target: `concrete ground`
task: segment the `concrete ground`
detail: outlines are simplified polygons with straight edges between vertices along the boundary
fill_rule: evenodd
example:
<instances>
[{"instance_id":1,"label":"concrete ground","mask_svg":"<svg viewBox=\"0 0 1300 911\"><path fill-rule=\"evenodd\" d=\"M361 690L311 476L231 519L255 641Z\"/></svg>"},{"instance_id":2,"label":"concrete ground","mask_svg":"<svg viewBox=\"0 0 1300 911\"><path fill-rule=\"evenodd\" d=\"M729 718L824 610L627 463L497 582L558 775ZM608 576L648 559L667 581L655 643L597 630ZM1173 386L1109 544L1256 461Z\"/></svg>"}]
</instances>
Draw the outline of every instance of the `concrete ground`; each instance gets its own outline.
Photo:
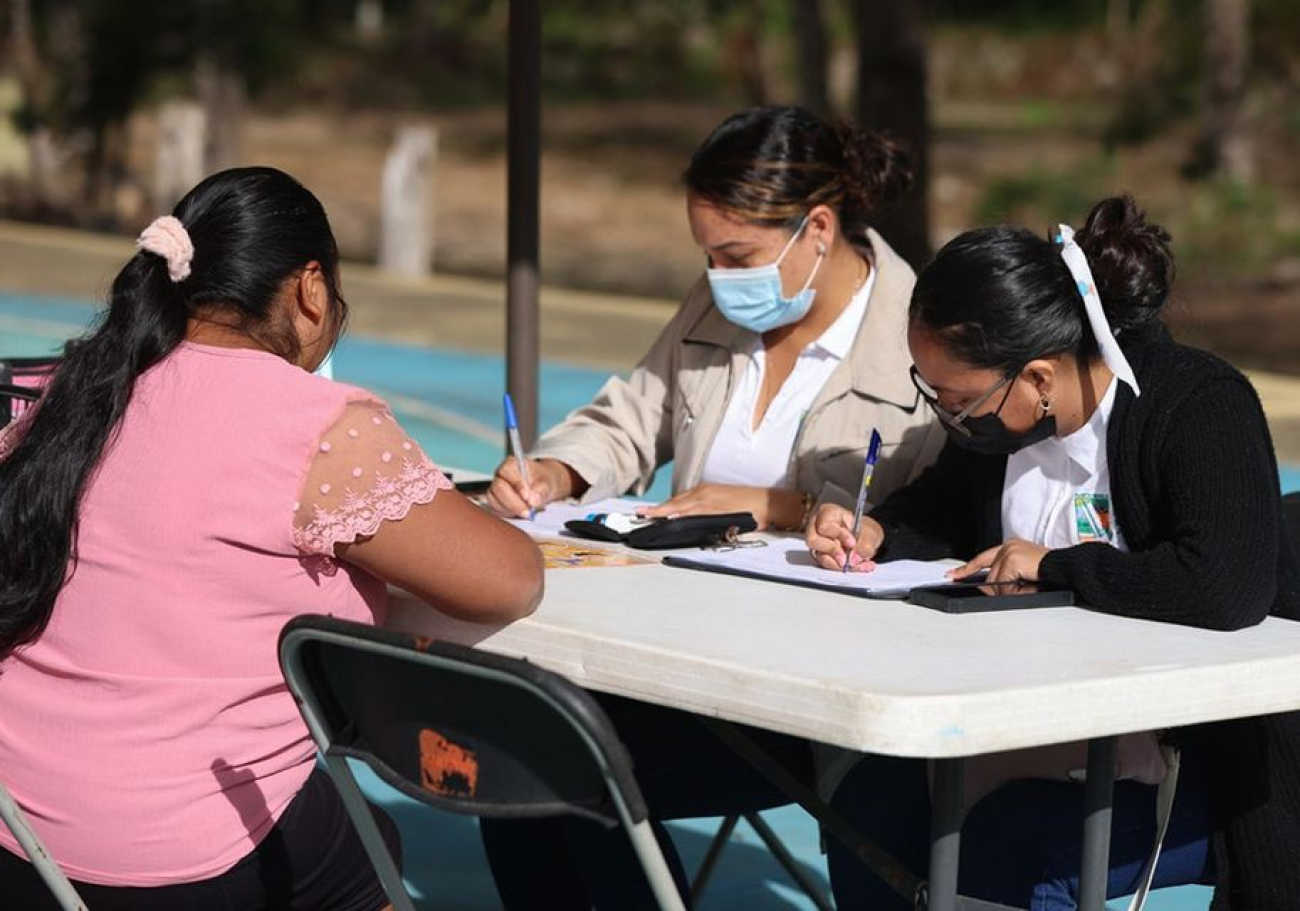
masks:
<instances>
[{"instance_id":1,"label":"concrete ground","mask_svg":"<svg viewBox=\"0 0 1300 911\"><path fill-rule=\"evenodd\" d=\"M347 263L342 268L343 293L350 306L349 332L402 343L473 352L502 354L505 344L504 282L452 276L409 279L392 276L366 265ZM678 301L628 297L546 288L541 301L541 357L611 371L632 367L671 315ZM0 221L0 290L81 299L104 300L114 275L134 250L130 239Z\"/></svg>"}]
</instances>

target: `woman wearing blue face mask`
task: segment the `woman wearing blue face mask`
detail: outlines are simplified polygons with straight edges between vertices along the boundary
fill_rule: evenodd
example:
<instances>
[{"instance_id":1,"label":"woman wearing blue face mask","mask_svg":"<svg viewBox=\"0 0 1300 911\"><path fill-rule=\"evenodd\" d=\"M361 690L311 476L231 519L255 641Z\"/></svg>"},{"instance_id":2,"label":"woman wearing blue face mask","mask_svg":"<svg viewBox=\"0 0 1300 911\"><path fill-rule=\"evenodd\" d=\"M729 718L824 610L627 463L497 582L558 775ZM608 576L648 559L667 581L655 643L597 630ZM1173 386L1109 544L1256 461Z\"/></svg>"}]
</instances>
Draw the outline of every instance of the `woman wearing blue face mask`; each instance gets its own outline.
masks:
<instances>
[{"instance_id":1,"label":"woman wearing blue face mask","mask_svg":"<svg viewBox=\"0 0 1300 911\"><path fill-rule=\"evenodd\" d=\"M969 561L952 575L988 570L990 582L1069 588L1096 611L1226 631L1259 623L1269 614L1300 620L1300 575L1282 516L1277 468L1264 415L1248 379L1214 356L1173 343L1160 317L1174 273L1168 235L1124 196L1097 203L1077 235L1062 225L1049 240L1010 226L972 230L950 242L921 273L911 302L909 339L918 389L947 428L951 441L932 468L876 508L853 540L846 510L824 506L806 535L810 548L826 568L838 568L855 549L862 570L875 558L955 556ZM1162 750L1154 733L1123 735L1111 830L1109 897L1136 891L1157 830L1157 787L1175 768L1169 742L1181 743L1181 772L1153 885L1214 881L1219 885L1215 906L1273 911L1300 907L1300 713L1248 719L1169 732ZM1081 861L1079 826L1084 791L1071 772L1085 765L1082 743L980 757L968 762L965 790L971 808L963 833L959 890L964 895L1034 911L1074 909ZM922 876L928 863L929 788L925 761L868 756L844 779L833 801L868 836ZM839 908L902 909L911 907L838 845L830 845L830 870Z\"/></svg>"},{"instance_id":2,"label":"woman wearing blue face mask","mask_svg":"<svg viewBox=\"0 0 1300 911\"><path fill-rule=\"evenodd\" d=\"M873 428L884 438L871 493L881 496L907 482L934 459L944 435L910 380L905 313L915 274L868 225L873 212L905 189L911 180L906 160L890 142L843 125L834 127L798 108L758 108L738 114L722 123L695 153L685 175L688 219L709 268L629 379L611 378L593 403L577 411L541 439L531 454L530 485L523 483L512 459L501 464L488 495L494 510L514 517L571 494L590 500L647 488L657 467L673 461L673 496L650 515L750 511L763 527L801 529L816 502L853 504ZM658 907L624 835L582 820L483 821L481 830L505 909L639 910ZM789 800L689 713L601 697L633 759L642 791L655 820L731 814L785 803ZM812 749L803 741L751 729L748 735L792 772L812 781ZM685 880L670 838L659 828L660 842L681 883Z\"/></svg>"},{"instance_id":3,"label":"woman wearing blue face mask","mask_svg":"<svg viewBox=\"0 0 1300 911\"><path fill-rule=\"evenodd\" d=\"M817 502L852 504L871 432L878 429L884 444L871 491L880 498L916 475L937 453L943 437L907 375L910 362L905 343L906 307L915 274L868 225L873 212L909 187L911 175L905 155L887 140L843 124L832 126L802 109L754 108L726 119L696 151L684 176L690 230L708 261L708 270L629 378L612 378L594 400L541 438L532 451L526 484L512 458L500 464L488 500L501 515L521 516L554 500L576 496L588 501L648 488L658 467L673 461L673 497L646 512L652 516L750 511L762 527L802 529Z\"/></svg>"}]
</instances>

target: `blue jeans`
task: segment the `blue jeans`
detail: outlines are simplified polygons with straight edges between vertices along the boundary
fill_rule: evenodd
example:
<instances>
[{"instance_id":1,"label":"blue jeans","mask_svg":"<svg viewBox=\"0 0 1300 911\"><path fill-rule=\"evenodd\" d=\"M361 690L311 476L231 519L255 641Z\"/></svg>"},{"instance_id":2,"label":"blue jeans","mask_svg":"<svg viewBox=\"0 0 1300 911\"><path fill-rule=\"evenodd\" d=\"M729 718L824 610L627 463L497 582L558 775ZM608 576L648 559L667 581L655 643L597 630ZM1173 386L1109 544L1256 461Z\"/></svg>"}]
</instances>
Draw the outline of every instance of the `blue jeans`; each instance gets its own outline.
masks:
<instances>
[{"instance_id":1,"label":"blue jeans","mask_svg":"<svg viewBox=\"0 0 1300 911\"><path fill-rule=\"evenodd\" d=\"M981 799L968 813L962 831L958 890L963 895L1036 911L1072 911L1076 908L1082 852L1083 786L1043 780L1017 780ZM925 761L868 755L849 773L831 803L860 829L864 836L884 848L913 873L924 878L928 875L930 800ZM1172 817L1155 876L1155 887L1205 882L1210 879L1208 837L1210 829L1205 768L1195 747L1186 746ZM1133 892L1155 836L1155 787L1124 780L1115 785L1107 897L1117 897ZM911 907L836 841L829 840L829 867L837 908L906 911Z\"/></svg>"}]
</instances>

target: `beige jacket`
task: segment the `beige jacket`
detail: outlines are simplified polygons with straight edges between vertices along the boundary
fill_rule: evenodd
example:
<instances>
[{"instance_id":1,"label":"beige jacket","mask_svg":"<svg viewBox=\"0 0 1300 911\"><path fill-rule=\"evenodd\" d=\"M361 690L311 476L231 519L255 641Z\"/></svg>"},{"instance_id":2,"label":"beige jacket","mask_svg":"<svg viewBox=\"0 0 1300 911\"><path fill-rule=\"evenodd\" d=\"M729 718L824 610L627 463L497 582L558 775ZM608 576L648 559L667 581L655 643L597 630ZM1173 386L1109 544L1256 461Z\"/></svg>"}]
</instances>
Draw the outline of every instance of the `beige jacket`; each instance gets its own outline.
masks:
<instances>
[{"instance_id":1,"label":"beige jacket","mask_svg":"<svg viewBox=\"0 0 1300 911\"><path fill-rule=\"evenodd\" d=\"M564 461L591 485L583 501L645 491L659 466L673 462L672 490L679 493L698 484L708 453L757 336L725 319L714 306L706 279L699 279L678 311L628 378L611 377L591 403L573 412L559 425L541 437L530 456ZM872 230L867 237L877 274L868 308L848 357L840 363L817 396L796 437L793 453L797 489L824 501L853 506L872 429L880 430L883 446L870 491L873 505L913 478L937 456L945 435L919 396L908 375L911 361L906 342L907 307L915 278L912 269Z\"/></svg>"}]
</instances>

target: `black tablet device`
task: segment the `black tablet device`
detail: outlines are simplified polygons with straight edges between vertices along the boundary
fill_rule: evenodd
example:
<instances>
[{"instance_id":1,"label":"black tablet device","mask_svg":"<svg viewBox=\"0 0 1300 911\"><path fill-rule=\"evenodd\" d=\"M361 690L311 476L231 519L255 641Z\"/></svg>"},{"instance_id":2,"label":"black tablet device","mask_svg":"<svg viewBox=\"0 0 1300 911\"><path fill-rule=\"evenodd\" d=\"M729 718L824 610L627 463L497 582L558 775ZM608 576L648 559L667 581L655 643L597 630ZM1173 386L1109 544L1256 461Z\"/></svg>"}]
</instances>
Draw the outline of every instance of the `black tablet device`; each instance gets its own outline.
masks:
<instances>
[{"instance_id":1,"label":"black tablet device","mask_svg":"<svg viewBox=\"0 0 1300 911\"><path fill-rule=\"evenodd\" d=\"M1069 590L1040 590L1017 593L1009 592L989 596L974 585L953 584L912 589L907 598L910 603L950 613L971 613L1041 607L1070 606L1075 605L1074 592Z\"/></svg>"}]
</instances>

